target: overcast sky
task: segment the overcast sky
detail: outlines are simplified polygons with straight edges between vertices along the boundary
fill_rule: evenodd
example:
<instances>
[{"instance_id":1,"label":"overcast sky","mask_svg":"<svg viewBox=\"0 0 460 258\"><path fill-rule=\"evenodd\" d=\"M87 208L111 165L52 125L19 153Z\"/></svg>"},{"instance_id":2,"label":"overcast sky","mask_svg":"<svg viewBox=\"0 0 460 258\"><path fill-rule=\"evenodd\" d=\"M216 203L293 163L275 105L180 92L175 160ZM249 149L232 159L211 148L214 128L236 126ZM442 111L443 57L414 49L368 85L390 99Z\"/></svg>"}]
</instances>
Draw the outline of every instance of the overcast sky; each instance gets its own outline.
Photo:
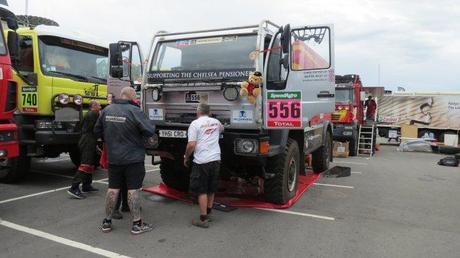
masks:
<instances>
[{"instance_id":1,"label":"overcast sky","mask_svg":"<svg viewBox=\"0 0 460 258\"><path fill-rule=\"evenodd\" d=\"M150 41L155 32L160 30L179 31L253 24L257 24L263 19L269 19L279 24L306 25L331 23L335 25L335 46L336 74L360 73L364 85L378 85L378 68L380 64L380 84L391 89L401 86L411 91L460 91L460 7L459 0L368 0L313 0L267 0L263 1L199 0L178 1L174 0L29 0L29 14L53 19L62 26L98 36L108 41L115 41L119 39L139 41L146 55ZM11 9L17 14L25 14L25 0L8 0Z\"/></svg>"}]
</instances>

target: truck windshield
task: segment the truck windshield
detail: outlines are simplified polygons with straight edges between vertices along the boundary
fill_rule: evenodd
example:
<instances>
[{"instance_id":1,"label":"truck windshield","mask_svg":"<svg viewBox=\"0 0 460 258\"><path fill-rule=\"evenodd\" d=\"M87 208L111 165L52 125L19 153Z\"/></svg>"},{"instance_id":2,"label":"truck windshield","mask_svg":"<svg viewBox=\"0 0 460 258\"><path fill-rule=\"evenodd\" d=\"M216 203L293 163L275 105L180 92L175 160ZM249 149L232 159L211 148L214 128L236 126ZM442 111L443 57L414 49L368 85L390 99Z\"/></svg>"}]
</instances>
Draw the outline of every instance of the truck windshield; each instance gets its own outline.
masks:
<instances>
[{"instance_id":1,"label":"truck windshield","mask_svg":"<svg viewBox=\"0 0 460 258\"><path fill-rule=\"evenodd\" d=\"M336 98L336 103L345 104L353 104L353 89L345 88L336 88L335 96Z\"/></svg>"},{"instance_id":2,"label":"truck windshield","mask_svg":"<svg viewBox=\"0 0 460 258\"><path fill-rule=\"evenodd\" d=\"M81 80L99 83L106 83L106 80L108 72L108 50L105 48L77 41L51 36L40 36L39 41L40 65L43 73L47 75L65 77L75 80Z\"/></svg>"},{"instance_id":3,"label":"truck windshield","mask_svg":"<svg viewBox=\"0 0 460 258\"><path fill-rule=\"evenodd\" d=\"M202 72L200 78L213 77L213 72L217 72L215 77L226 77L220 76L218 72L229 71L233 72L255 70L255 62L249 58L249 54L256 49L257 35L253 35L237 35L213 37L186 39L161 42L157 45L149 71L153 73L157 72L176 73L172 78L192 78L199 74L195 72ZM240 77L245 77L245 74ZM170 76L165 78L171 78Z\"/></svg>"}]
</instances>

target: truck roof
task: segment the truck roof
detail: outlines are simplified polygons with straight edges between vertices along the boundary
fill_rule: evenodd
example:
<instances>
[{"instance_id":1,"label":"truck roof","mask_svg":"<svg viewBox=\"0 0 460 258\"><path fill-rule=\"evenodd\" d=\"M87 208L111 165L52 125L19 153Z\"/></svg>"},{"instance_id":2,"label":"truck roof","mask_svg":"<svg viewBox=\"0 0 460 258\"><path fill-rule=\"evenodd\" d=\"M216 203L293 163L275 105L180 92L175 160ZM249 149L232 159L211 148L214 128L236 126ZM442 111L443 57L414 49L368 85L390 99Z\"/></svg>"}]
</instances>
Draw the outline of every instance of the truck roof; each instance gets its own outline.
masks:
<instances>
[{"instance_id":1,"label":"truck roof","mask_svg":"<svg viewBox=\"0 0 460 258\"><path fill-rule=\"evenodd\" d=\"M64 27L51 26L43 25L39 25L34 28L23 27L18 29L18 32L25 31L33 31L39 36L55 36L59 37L91 44L108 49L109 43L94 36L77 31L63 28Z\"/></svg>"}]
</instances>

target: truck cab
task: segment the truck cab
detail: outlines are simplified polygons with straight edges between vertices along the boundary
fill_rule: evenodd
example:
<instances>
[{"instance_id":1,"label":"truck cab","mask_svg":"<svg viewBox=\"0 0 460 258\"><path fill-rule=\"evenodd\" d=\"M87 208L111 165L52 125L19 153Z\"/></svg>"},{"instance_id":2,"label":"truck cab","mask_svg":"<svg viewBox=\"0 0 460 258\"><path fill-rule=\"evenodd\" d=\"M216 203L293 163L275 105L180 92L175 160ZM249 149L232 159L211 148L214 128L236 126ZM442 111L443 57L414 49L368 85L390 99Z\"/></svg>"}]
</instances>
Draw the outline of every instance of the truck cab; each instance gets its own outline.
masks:
<instances>
[{"instance_id":1,"label":"truck cab","mask_svg":"<svg viewBox=\"0 0 460 258\"><path fill-rule=\"evenodd\" d=\"M7 177L9 171L9 167L19 154L19 149L17 127L13 120L13 115L16 109L17 84L13 79L10 57L10 50L12 55L15 55L17 48L14 47L17 43L17 35L14 31L18 28L15 15L9 10L8 6L4 4L0 4L0 17L1 21L0 26L0 30L7 29L8 45L5 37L2 33L0 37L0 179L5 182L11 179Z\"/></svg>"},{"instance_id":2,"label":"truck cab","mask_svg":"<svg viewBox=\"0 0 460 258\"><path fill-rule=\"evenodd\" d=\"M182 165L187 138L187 129L196 116L197 105L202 101L210 105L212 116L222 123L225 129L220 141L222 162L221 177L225 179L237 177L258 183L265 200L276 203L286 203L296 194L299 173L305 173L304 155L313 154L313 171L321 172L327 169L331 160L332 128L330 121L331 113L334 109L334 82L333 29L332 25L316 26L304 26L293 28L289 25L279 26L269 21L263 21L258 25L174 33L158 32L153 39L142 83L142 108L157 129L157 135L149 141L148 154L161 157L160 173L165 184L179 190L187 190L190 171ZM252 100L245 94L241 94L244 82L257 71L262 75L263 84L253 86L260 89L260 94L255 94ZM111 58L110 73L114 78L122 67L121 58Z\"/></svg>"},{"instance_id":3,"label":"truck cab","mask_svg":"<svg viewBox=\"0 0 460 258\"><path fill-rule=\"evenodd\" d=\"M349 141L350 156L356 156L358 151L359 128L362 124L364 115L362 98L363 99L365 94L363 88L359 75L351 74L353 75L336 75L335 79L336 85L335 93L336 97L335 110L331 117L334 124L333 135L334 140L341 141Z\"/></svg>"},{"instance_id":4,"label":"truck cab","mask_svg":"<svg viewBox=\"0 0 460 258\"><path fill-rule=\"evenodd\" d=\"M17 162L10 169L11 176L19 180L29 170L31 157L57 157L64 152L69 152L72 160L75 164L79 163L78 141L80 136L79 124L88 108L88 103L92 100L97 100L106 105L108 64L108 45L90 37L77 32L73 32L60 27L39 25L35 27L22 27L18 29L19 54L17 59L13 61L14 77L18 84L18 92L17 97L18 107L14 119L19 127L20 155Z\"/></svg>"}]
</instances>

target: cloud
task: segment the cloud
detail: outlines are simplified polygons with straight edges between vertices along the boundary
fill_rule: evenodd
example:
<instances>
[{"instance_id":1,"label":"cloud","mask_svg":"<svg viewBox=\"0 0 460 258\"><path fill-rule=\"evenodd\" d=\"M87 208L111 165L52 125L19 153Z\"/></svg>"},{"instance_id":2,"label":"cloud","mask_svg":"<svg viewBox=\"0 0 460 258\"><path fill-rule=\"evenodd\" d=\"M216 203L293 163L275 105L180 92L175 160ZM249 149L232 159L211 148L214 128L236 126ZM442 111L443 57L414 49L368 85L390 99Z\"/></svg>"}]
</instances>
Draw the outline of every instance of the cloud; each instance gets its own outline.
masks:
<instances>
[{"instance_id":1,"label":"cloud","mask_svg":"<svg viewBox=\"0 0 460 258\"><path fill-rule=\"evenodd\" d=\"M51 18L57 21L64 27L69 27L101 37L108 41L127 40L138 40L143 47L144 53L148 51L151 38L157 30L181 31L252 24L256 24L267 18L281 24L289 23L298 25L317 24L335 24L336 70L338 74L359 73L367 85L376 85L378 81L377 67L380 63L380 72L381 84L394 89L399 85L415 91L430 91L435 90L454 91L459 89L457 71L460 65L460 7L455 0L408 0L404 1L394 0L335 0L317 1L305 0L289 1L261 0L251 1L196 0L186 1L170 0L166 1L134 0L129 1L115 0L65 0L29 0L30 14ZM20 14L24 13L24 3L18 0L9 2L13 10Z\"/></svg>"}]
</instances>

